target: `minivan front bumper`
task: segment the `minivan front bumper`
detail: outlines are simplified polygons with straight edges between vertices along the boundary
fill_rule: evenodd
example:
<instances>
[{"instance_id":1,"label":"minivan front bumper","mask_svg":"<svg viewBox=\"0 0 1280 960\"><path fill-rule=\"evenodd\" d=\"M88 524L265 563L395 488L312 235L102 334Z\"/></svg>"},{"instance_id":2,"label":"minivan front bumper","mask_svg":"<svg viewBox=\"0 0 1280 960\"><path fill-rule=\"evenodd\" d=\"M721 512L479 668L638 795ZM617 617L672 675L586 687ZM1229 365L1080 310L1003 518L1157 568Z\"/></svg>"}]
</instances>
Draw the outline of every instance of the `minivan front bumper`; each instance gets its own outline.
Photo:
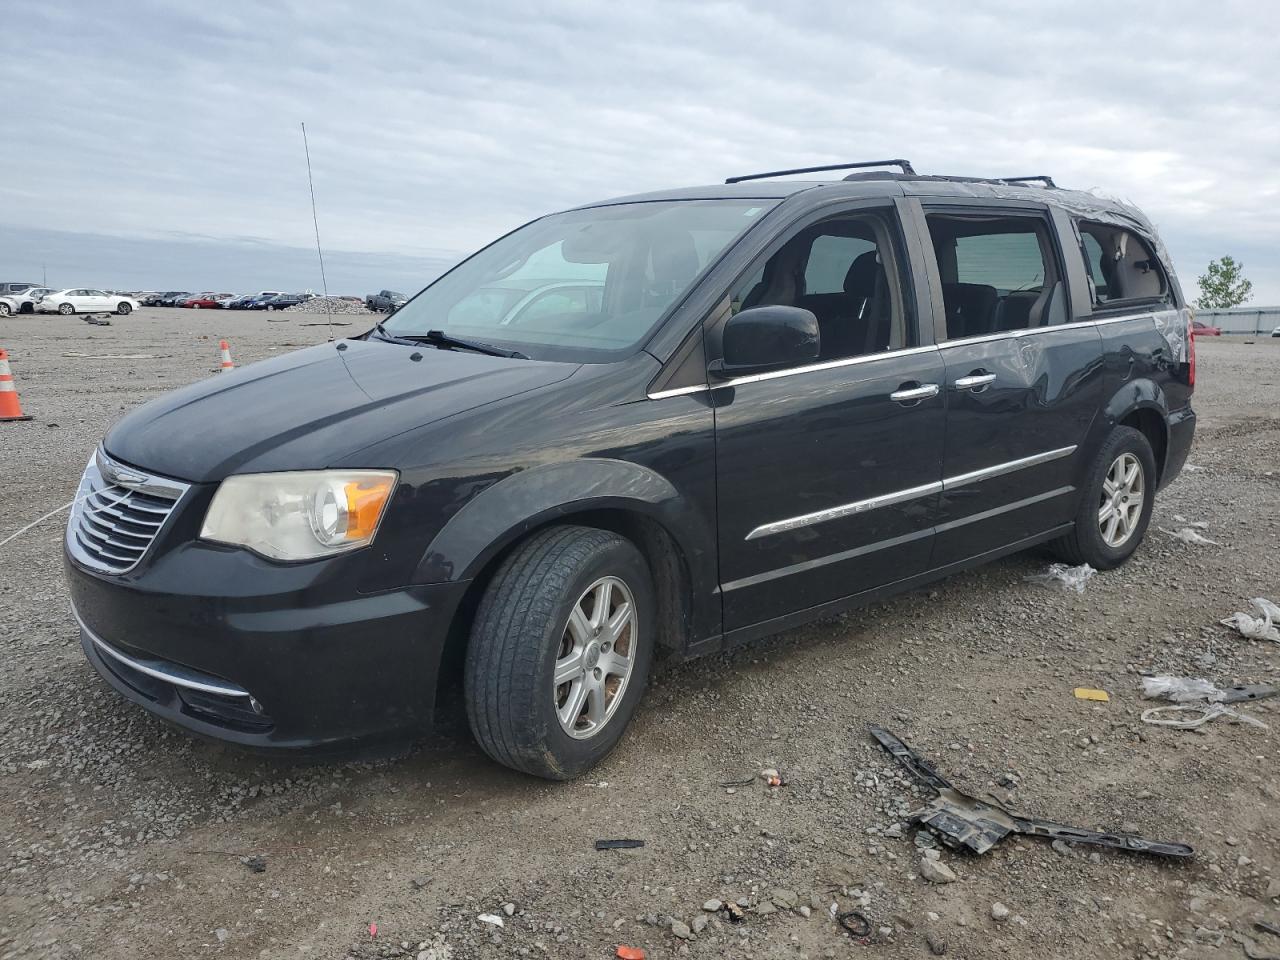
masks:
<instances>
[{"instance_id":1,"label":"minivan front bumper","mask_svg":"<svg viewBox=\"0 0 1280 960\"><path fill-rule=\"evenodd\" d=\"M461 582L414 586L373 594L328 590L297 590L297 567L275 566L279 576L275 592L269 582L273 565L244 551L194 549L165 557L167 571L152 584L144 572L127 580L99 576L65 556L66 575L86 657L105 680L121 694L161 717L198 734L253 748L342 753L378 743L408 740L430 726L440 659L453 617L468 584ZM202 584L220 584L222 593L203 593ZM190 590L173 589L185 581Z\"/></svg>"}]
</instances>

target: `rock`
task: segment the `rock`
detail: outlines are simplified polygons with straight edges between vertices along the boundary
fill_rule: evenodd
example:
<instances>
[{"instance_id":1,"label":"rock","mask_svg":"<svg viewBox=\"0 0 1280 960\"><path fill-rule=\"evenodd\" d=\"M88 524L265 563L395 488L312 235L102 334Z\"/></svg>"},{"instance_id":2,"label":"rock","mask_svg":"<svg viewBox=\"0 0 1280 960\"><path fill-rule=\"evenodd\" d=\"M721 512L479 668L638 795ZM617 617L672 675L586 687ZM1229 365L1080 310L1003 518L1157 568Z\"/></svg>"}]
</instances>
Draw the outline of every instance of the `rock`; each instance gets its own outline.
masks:
<instances>
[{"instance_id":1,"label":"rock","mask_svg":"<svg viewBox=\"0 0 1280 960\"><path fill-rule=\"evenodd\" d=\"M1274 878L1269 883L1266 892L1266 899L1273 899L1280 898L1280 878Z\"/></svg>"},{"instance_id":2,"label":"rock","mask_svg":"<svg viewBox=\"0 0 1280 960\"><path fill-rule=\"evenodd\" d=\"M1052 840L1051 846L1054 851L1065 856L1074 856L1074 851L1069 844L1064 841L1059 839Z\"/></svg>"},{"instance_id":3,"label":"rock","mask_svg":"<svg viewBox=\"0 0 1280 960\"><path fill-rule=\"evenodd\" d=\"M503 918L499 916L491 914L480 914L477 918L480 922L500 928L505 926Z\"/></svg>"},{"instance_id":4,"label":"rock","mask_svg":"<svg viewBox=\"0 0 1280 960\"><path fill-rule=\"evenodd\" d=\"M694 918L691 925L694 934L701 934L705 929L709 922L709 918L705 915L699 915Z\"/></svg>"},{"instance_id":5,"label":"rock","mask_svg":"<svg viewBox=\"0 0 1280 960\"><path fill-rule=\"evenodd\" d=\"M770 893L769 898L777 907L784 909L793 909L798 905L799 901L798 894L794 891L786 889L775 889Z\"/></svg>"},{"instance_id":6,"label":"rock","mask_svg":"<svg viewBox=\"0 0 1280 960\"><path fill-rule=\"evenodd\" d=\"M945 939L932 935L926 935L926 942L931 953L935 956L944 956L947 952L947 943Z\"/></svg>"},{"instance_id":7,"label":"rock","mask_svg":"<svg viewBox=\"0 0 1280 960\"><path fill-rule=\"evenodd\" d=\"M422 875L411 878L410 883L413 889L418 890L425 888L430 883L430 878L425 875Z\"/></svg>"},{"instance_id":8,"label":"rock","mask_svg":"<svg viewBox=\"0 0 1280 960\"><path fill-rule=\"evenodd\" d=\"M993 920L1000 922L1007 920L1011 913L1010 909L1001 902L997 901L992 904L990 910L990 914Z\"/></svg>"},{"instance_id":9,"label":"rock","mask_svg":"<svg viewBox=\"0 0 1280 960\"><path fill-rule=\"evenodd\" d=\"M779 771L775 768L766 768L761 770L758 775L760 779L767 782L779 778Z\"/></svg>"},{"instance_id":10,"label":"rock","mask_svg":"<svg viewBox=\"0 0 1280 960\"><path fill-rule=\"evenodd\" d=\"M777 908L770 900L762 900L754 909L757 914L764 915L775 913Z\"/></svg>"},{"instance_id":11,"label":"rock","mask_svg":"<svg viewBox=\"0 0 1280 960\"><path fill-rule=\"evenodd\" d=\"M714 913L720 911L724 905L722 901L715 898L713 898L706 901L702 906L703 911Z\"/></svg>"},{"instance_id":12,"label":"rock","mask_svg":"<svg viewBox=\"0 0 1280 960\"><path fill-rule=\"evenodd\" d=\"M1189 910L1193 913L1203 913L1207 911L1209 907L1208 901L1201 897L1193 897L1189 903Z\"/></svg>"},{"instance_id":13,"label":"rock","mask_svg":"<svg viewBox=\"0 0 1280 960\"><path fill-rule=\"evenodd\" d=\"M903 826L899 823L894 823L883 831L883 836L888 839L900 839L904 834Z\"/></svg>"},{"instance_id":14,"label":"rock","mask_svg":"<svg viewBox=\"0 0 1280 960\"><path fill-rule=\"evenodd\" d=\"M683 940L692 940L694 936L692 929L684 922L676 920L672 922L670 930L673 935Z\"/></svg>"},{"instance_id":15,"label":"rock","mask_svg":"<svg viewBox=\"0 0 1280 960\"><path fill-rule=\"evenodd\" d=\"M923 851L923 857L928 860L937 861L941 859L941 852L935 848L928 848Z\"/></svg>"},{"instance_id":16,"label":"rock","mask_svg":"<svg viewBox=\"0 0 1280 960\"><path fill-rule=\"evenodd\" d=\"M920 860L920 873L927 881L937 884L947 884L955 881L959 878L950 867L938 860L925 857Z\"/></svg>"},{"instance_id":17,"label":"rock","mask_svg":"<svg viewBox=\"0 0 1280 960\"><path fill-rule=\"evenodd\" d=\"M508 917L512 917L516 910L515 904L511 902L503 903L502 909L504 914Z\"/></svg>"},{"instance_id":18,"label":"rock","mask_svg":"<svg viewBox=\"0 0 1280 960\"><path fill-rule=\"evenodd\" d=\"M229 931L224 928L219 928L214 931L216 939L221 943L226 941L229 937Z\"/></svg>"},{"instance_id":19,"label":"rock","mask_svg":"<svg viewBox=\"0 0 1280 960\"><path fill-rule=\"evenodd\" d=\"M801 905L798 909L799 914L806 919L810 918L813 910L807 905Z\"/></svg>"}]
</instances>

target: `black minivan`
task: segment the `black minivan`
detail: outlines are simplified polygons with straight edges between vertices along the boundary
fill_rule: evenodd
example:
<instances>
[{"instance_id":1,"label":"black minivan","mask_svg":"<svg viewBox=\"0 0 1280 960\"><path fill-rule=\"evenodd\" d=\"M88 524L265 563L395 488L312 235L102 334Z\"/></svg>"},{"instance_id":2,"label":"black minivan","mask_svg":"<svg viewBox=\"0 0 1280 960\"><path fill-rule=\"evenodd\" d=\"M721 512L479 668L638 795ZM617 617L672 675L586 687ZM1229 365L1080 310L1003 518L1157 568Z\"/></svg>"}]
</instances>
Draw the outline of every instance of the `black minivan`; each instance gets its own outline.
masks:
<instances>
[{"instance_id":1,"label":"black minivan","mask_svg":"<svg viewBox=\"0 0 1280 960\"><path fill-rule=\"evenodd\" d=\"M1156 491L1180 471L1193 437L1195 360L1189 313L1163 246L1137 210L1037 178L988 179L916 175L903 160L792 171L898 166L815 183L768 174L602 202L533 220L465 260L364 335L290 353L194 384L145 405L119 420L89 461L65 539L67 578L86 656L119 693L187 729L250 747L324 749L411 739L429 723L442 689L460 686L475 739L496 761L547 779L574 778L612 749L638 706L657 648L680 658L707 654L1045 542L1071 563L1109 569L1125 561L1144 538Z\"/></svg>"}]
</instances>

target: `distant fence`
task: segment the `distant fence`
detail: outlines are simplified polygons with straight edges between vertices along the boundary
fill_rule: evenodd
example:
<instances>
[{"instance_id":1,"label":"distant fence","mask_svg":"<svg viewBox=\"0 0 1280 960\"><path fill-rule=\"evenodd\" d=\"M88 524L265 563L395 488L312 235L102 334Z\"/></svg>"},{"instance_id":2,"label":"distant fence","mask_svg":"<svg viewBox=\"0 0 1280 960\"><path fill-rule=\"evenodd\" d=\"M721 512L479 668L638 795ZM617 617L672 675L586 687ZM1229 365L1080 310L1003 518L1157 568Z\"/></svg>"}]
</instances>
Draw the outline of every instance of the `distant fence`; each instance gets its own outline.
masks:
<instances>
[{"instance_id":1,"label":"distant fence","mask_svg":"<svg viewBox=\"0 0 1280 960\"><path fill-rule=\"evenodd\" d=\"M1205 324L1219 327L1224 333L1237 334L1269 334L1274 329L1280 326L1280 306L1270 307L1247 308L1243 307L1220 310L1210 310L1194 309L1195 319Z\"/></svg>"}]
</instances>

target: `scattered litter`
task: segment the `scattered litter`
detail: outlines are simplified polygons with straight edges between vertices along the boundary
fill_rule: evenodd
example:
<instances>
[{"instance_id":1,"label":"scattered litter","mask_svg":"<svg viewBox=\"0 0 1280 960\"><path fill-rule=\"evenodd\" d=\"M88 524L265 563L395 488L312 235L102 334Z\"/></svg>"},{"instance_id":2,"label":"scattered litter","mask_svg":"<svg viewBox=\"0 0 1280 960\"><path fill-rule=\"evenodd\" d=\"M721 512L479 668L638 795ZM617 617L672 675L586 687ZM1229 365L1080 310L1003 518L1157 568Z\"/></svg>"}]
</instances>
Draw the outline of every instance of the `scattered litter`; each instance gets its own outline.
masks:
<instances>
[{"instance_id":1,"label":"scattered litter","mask_svg":"<svg viewBox=\"0 0 1280 960\"><path fill-rule=\"evenodd\" d=\"M856 939L868 938L871 932L871 924L868 918L862 913L856 910L841 913L835 918L843 929Z\"/></svg>"},{"instance_id":2,"label":"scattered litter","mask_svg":"<svg viewBox=\"0 0 1280 960\"><path fill-rule=\"evenodd\" d=\"M631 849L644 847L646 841L633 839L600 839L595 841L595 849L598 851L614 849Z\"/></svg>"},{"instance_id":3,"label":"scattered litter","mask_svg":"<svg viewBox=\"0 0 1280 960\"><path fill-rule=\"evenodd\" d=\"M620 960L646 960L646 954L643 949L620 944L617 948L616 955Z\"/></svg>"},{"instance_id":4,"label":"scattered litter","mask_svg":"<svg viewBox=\"0 0 1280 960\"><path fill-rule=\"evenodd\" d=\"M745 911L735 901L727 901L724 905L724 911L728 921L735 924L742 923L745 919Z\"/></svg>"},{"instance_id":5,"label":"scattered litter","mask_svg":"<svg viewBox=\"0 0 1280 960\"><path fill-rule=\"evenodd\" d=\"M242 862L252 873L262 873L266 871L267 867L267 862L266 858L260 855L256 855L248 857L242 858Z\"/></svg>"},{"instance_id":6,"label":"scattered litter","mask_svg":"<svg viewBox=\"0 0 1280 960\"><path fill-rule=\"evenodd\" d=\"M1039 583L1046 586L1055 585L1083 594L1085 588L1085 584L1097 571L1087 563L1075 567L1059 562L1051 563L1046 573L1034 574L1024 577L1025 581Z\"/></svg>"},{"instance_id":7,"label":"scattered litter","mask_svg":"<svg viewBox=\"0 0 1280 960\"><path fill-rule=\"evenodd\" d=\"M723 788L732 788L752 785L756 779L754 776L740 780L736 780L720 782L719 786Z\"/></svg>"},{"instance_id":8,"label":"scattered litter","mask_svg":"<svg viewBox=\"0 0 1280 960\"><path fill-rule=\"evenodd\" d=\"M63 511L74 505L77 501L73 500L61 506L26 525L4 539L0 541L0 547L4 546L22 534L33 528L39 524L57 515Z\"/></svg>"},{"instance_id":9,"label":"scattered litter","mask_svg":"<svg viewBox=\"0 0 1280 960\"><path fill-rule=\"evenodd\" d=\"M1150 699L1165 699L1179 704L1202 699L1209 702L1231 703L1268 698L1280 694L1280 687L1262 684L1236 686L1223 690L1204 678L1190 678L1163 675L1143 678L1143 696Z\"/></svg>"},{"instance_id":10,"label":"scattered litter","mask_svg":"<svg viewBox=\"0 0 1280 960\"><path fill-rule=\"evenodd\" d=\"M158 355L150 354L93 354L81 352L65 352L61 355L66 358L85 358L107 360L132 360L159 359Z\"/></svg>"},{"instance_id":11,"label":"scattered litter","mask_svg":"<svg viewBox=\"0 0 1280 960\"><path fill-rule=\"evenodd\" d=\"M480 914L477 918L480 922L501 928L505 926L504 919L500 916L492 914Z\"/></svg>"},{"instance_id":12,"label":"scattered litter","mask_svg":"<svg viewBox=\"0 0 1280 960\"><path fill-rule=\"evenodd\" d=\"M377 935L378 927L375 921L369 924L368 930L371 937L376 939Z\"/></svg>"},{"instance_id":13,"label":"scattered litter","mask_svg":"<svg viewBox=\"0 0 1280 960\"><path fill-rule=\"evenodd\" d=\"M1076 699L1103 702L1110 702L1110 696L1106 691L1092 688L1077 687L1072 691Z\"/></svg>"},{"instance_id":14,"label":"scattered litter","mask_svg":"<svg viewBox=\"0 0 1280 960\"><path fill-rule=\"evenodd\" d=\"M1207 469L1203 466L1189 463L1184 463L1183 470L1190 472L1201 472Z\"/></svg>"},{"instance_id":15,"label":"scattered litter","mask_svg":"<svg viewBox=\"0 0 1280 960\"><path fill-rule=\"evenodd\" d=\"M111 321L105 318L86 316L83 321L92 325L105 326L111 325Z\"/></svg>"},{"instance_id":16,"label":"scattered litter","mask_svg":"<svg viewBox=\"0 0 1280 960\"><path fill-rule=\"evenodd\" d=\"M956 789L927 761L917 755L902 741L885 729L872 725L869 732L917 781L931 788L937 795L930 804L911 814L909 819L936 835L944 844L955 849L966 848L982 855L1007 836L1017 834L1111 847L1123 850L1177 857L1190 857L1194 850L1186 844L1152 841L1130 834L1097 832L1013 814L991 801L981 801Z\"/></svg>"},{"instance_id":17,"label":"scattered litter","mask_svg":"<svg viewBox=\"0 0 1280 960\"><path fill-rule=\"evenodd\" d=\"M1184 526L1175 531L1160 528L1163 532L1187 545L1220 545L1219 543L1204 536L1190 526Z\"/></svg>"},{"instance_id":18,"label":"scattered litter","mask_svg":"<svg viewBox=\"0 0 1280 960\"><path fill-rule=\"evenodd\" d=\"M1149 724L1171 727L1177 729L1193 729L1204 725L1222 716L1227 716L1234 720L1268 730L1266 723L1233 710L1219 703L1211 703L1204 706L1188 704L1183 704L1149 708L1142 713L1141 720ZM1180 719L1173 714L1186 715L1186 719Z\"/></svg>"},{"instance_id":19,"label":"scattered litter","mask_svg":"<svg viewBox=\"0 0 1280 960\"><path fill-rule=\"evenodd\" d=\"M1192 521L1181 515L1175 514L1172 519L1177 524L1197 530L1206 530L1210 527L1207 521Z\"/></svg>"},{"instance_id":20,"label":"scattered litter","mask_svg":"<svg viewBox=\"0 0 1280 960\"><path fill-rule=\"evenodd\" d=\"M1266 640L1280 643L1280 630L1276 625L1280 620L1280 607L1268 599L1259 597L1250 601L1251 606L1261 615L1256 618L1240 611L1220 621L1221 624L1235 629L1243 636L1249 639Z\"/></svg>"}]
</instances>

